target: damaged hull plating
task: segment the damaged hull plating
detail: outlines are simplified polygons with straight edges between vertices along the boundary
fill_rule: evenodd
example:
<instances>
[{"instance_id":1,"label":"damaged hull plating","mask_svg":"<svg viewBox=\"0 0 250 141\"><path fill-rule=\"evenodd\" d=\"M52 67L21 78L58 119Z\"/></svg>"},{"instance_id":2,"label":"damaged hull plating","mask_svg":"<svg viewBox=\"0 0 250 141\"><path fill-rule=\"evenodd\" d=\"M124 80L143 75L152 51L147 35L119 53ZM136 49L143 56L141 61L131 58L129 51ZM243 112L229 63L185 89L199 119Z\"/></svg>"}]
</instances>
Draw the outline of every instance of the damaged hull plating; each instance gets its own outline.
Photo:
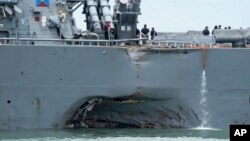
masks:
<instances>
[{"instance_id":1,"label":"damaged hull plating","mask_svg":"<svg viewBox=\"0 0 250 141\"><path fill-rule=\"evenodd\" d=\"M147 49L129 48L85 47L70 47L64 46L58 47L34 46L0 46L0 130L27 129L61 128L84 127L123 127L146 128L163 128L167 127L180 128L191 128L200 126L202 123L203 110L207 112L207 126L215 128L228 128L229 124L249 124L250 120L250 49L208 49L205 51L202 49ZM202 74L204 68L206 72L207 83L206 88L208 92L206 96L206 104L205 109L201 108L201 92Z\"/></svg>"}]
</instances>

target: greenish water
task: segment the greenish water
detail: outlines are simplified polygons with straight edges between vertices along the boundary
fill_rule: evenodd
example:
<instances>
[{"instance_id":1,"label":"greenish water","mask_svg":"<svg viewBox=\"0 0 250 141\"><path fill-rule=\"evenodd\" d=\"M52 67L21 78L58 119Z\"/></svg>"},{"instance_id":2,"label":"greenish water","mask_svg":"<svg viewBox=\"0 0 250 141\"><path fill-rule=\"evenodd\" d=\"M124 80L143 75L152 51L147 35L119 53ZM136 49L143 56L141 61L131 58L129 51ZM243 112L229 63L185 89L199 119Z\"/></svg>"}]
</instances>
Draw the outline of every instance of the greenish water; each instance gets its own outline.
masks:
<instances>
[{"instance_id":1,"label":"greenish water","mask_svg":"<svg viewBox=\"0 0 250 141\"><path fill-rule=\"evenodd\" d=\"M5 131L0 131L0 140L3 141L83 141L81 140L88 141L145 141L153 141L151 140L160 141L229 141L229 130L223 130L201 129L82 129L80 130L55 130L33 131L13 131L9 132Z\"/></svg>"}]
</instances>

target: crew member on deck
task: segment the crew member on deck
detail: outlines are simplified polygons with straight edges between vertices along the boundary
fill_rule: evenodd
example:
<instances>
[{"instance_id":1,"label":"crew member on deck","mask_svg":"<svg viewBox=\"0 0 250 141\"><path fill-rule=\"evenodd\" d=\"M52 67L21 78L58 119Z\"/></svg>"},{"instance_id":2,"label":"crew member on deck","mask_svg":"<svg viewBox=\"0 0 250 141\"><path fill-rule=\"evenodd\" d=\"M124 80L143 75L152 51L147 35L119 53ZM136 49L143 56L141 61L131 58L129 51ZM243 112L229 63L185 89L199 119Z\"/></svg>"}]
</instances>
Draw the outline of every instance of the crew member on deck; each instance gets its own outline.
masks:
<instances>
[{"instance_id":1,"label":"crew member on deck","mask_svg":"<svg viewBox=\"0 0 250 141\"><path fill-rule=\"evenodd\" d=\"M116 39L116 30L115 29L111 27L110 30L109 35L109 39L114 40L112 39ZM113 42L110 43L111 47L112 46L116 44Z\"/></svg>"},{"instance_id":2,"label":"crew member on deck","mask_svg":"<svg viewBox=\"0 0 250 141\"><path fill-rule=\"evenodd\" d=\"M153 40L156 35L157 37L158 32L157 34L157 30L156 32L154 28L153 27L150 34L151 36L151 40Z\"/></svg>"},{"instance_id":3,"label":"crew member on deck","mask_svg":"<svg viewBox=\"0 0 250 141\"><path fill-rule=\"evenodd\" d=\"M136 32L136 38L139 39L140 37L140 31L137 27ZM136 41L136 44L139 45L139 41Z\"/></svg>"},{"instance_id":4,"label":"crew member on deck","mask_svg":"<svg viewBox=\"0 0 250 141\"><path fill-rule=\"evenodd\" d=\"M150 33L149 29L148 29L146 24L145 23L144 28L143 27L141 31L142 35L142 38L148 38L149 36L149 31ZM144 45L146 43L144 40Z\"/></svg>"},{"instance_id":5,"label":"crew member on deck","mask_svg":"<svg viewBox=\"0 0 250 141\"><path fill-rule=\"evenodd\" d=\"M136 38L140 38L140 31L137 27L136 32Z\"/></svg>"},{"instance_id":6,"label":"crew member on deck","mask_svg":"<svg viewBox=\"0 0 250 141\"><path fill-rule=\"evenodd\" d=\"M105 34L104 32L105 36L105 39L108 40L110 39L110 34L109 36L111 27L110 24L110 22L106 21L104 25L104 30Z\"/></svg>"},{"instance_id":7,"label":"crew member on deck","mask_svg":"<svg viewBox=\"0 0 250 141\"><path fill-rule=\"evenodd\" d=\"M111 35L110 33L111 39L116 39L116 30L114 28L110 28L110 31Z\"/></svg>"},{"instance_id":8,"label":"crew member on deck","mask_svg":"<svg viewBox=\"0 0 250 141\"><path fill-rule=\"evenodd\" d=\"M215 30L218 29L218 26L216 25L213 30L212 33L213 36Z\"/></svg>"},{"instance_id":9,"label":"crew member on deck","mask_svg":"<svg viewBox=\"0 0 250 141\"><path fill-rule=\"evenodd\" d=\"M210 31L209 30L207 25L203 31L203 35L208 36L210 35Z\"/></svg>"}]
</instances>

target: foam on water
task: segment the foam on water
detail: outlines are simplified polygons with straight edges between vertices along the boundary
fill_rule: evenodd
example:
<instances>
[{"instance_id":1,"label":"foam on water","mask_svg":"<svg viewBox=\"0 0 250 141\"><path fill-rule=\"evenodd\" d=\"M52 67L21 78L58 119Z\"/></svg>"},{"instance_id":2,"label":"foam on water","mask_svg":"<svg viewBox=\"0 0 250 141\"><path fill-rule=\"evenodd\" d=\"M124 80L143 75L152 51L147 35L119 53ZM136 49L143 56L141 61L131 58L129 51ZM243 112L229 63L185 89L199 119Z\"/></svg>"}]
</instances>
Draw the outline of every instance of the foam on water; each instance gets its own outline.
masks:
<instances>
[{"instance_id":1,"label":"foam on water","mask_svg":"<svg viewBox=\"0 0 250 141\"><path fill-rule=\"evenodd\" d=\"M201 110L200 108L202 115L202 122L199 128L201 128L202 130L202 128L206 129L206 128L210 129L209 126L209 112L207 106L207 97L208 93L207 86L207 82L206 73L204 69L201 76L202 83L201 81L201 87L200 92L201 96L200 100L200 104Z\"/></svg>"},{"instance_id":2,"label":"foam on water","mask_svg":"<svg viewBox=\"0 0 250 141\"><path fill-rule=\"evenodd\" d=\"M206 127L198 127L196 128L191 128L194 130L223 130L221 129L212 128Z\"/></svg>"},{"instance_id":3,"label":"foam on water","mask_svg":"<svg viewBox=\"0 0 250 141\"><path fill-rule=\"evenodd\" d=\"M94 139L78 138L73 139L71 138L66 138L62 139L56 138L44 138L26 139L19 139L15 140L11 139L1 140L4 141L84 141L82 140L87 141L154 141L152 140L157 141L229 141L226 139L217 139L211 138L207 139L196 137L179 137L175 138L163 137L108 137L106 138L92 138Z\"/></svg>"}]
</instances>

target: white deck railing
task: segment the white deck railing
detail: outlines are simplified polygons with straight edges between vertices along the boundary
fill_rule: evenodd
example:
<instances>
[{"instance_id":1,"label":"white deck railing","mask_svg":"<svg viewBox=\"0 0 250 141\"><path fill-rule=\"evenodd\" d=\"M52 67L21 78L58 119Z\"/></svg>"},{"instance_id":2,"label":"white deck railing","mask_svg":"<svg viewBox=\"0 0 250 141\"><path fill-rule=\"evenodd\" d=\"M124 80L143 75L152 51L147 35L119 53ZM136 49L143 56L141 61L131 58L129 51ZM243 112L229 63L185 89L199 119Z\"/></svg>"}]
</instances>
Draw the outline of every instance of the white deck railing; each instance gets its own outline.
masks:
<instances>
[{"instance_id":1,"label":"white deck railing","mask_svg":"<svg viewBox=\"0 0 250 141\"><path fill-rule=\"evenodd\" d=\"M111 40L99 40L81 39L49 39L31 38L18 38L20 39L12 38L0 38L0 45L42 45L59 46L63 45L72 46L124 46L124 45L129 43L132 44L136 44L144 40L146 40L146 38L129 39Z\"/></svg>"}]
</instances>

